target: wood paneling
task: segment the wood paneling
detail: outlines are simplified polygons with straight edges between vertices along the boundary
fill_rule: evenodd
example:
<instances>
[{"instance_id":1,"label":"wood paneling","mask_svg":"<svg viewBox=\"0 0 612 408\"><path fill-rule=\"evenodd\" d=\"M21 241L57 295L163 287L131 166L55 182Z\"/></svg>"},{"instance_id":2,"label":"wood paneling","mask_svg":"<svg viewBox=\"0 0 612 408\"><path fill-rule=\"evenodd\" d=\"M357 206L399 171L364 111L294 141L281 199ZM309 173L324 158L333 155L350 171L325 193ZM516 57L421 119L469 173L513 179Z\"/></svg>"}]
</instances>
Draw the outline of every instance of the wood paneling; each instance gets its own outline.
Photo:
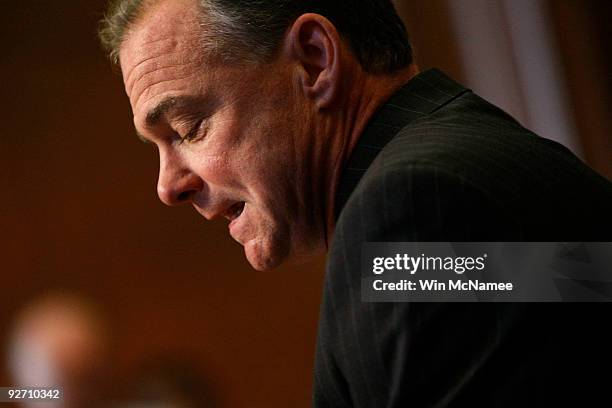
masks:
<instances>
[{"instance_id":1,"label":"wood paneling","mask_svg":"<svg viewBox=\"0 0 612 408\"><path fill-rule=\"evenodd\" d=\"M575 119L584 147L586 161L596 170L612 181L612 77L610 73L612 69L612 27L610 23L612 16L612 2L605 0L549 0L549 7L554 22L568 85L571 95L571 105L574 111Z\"/></svg>"}]
</instances>

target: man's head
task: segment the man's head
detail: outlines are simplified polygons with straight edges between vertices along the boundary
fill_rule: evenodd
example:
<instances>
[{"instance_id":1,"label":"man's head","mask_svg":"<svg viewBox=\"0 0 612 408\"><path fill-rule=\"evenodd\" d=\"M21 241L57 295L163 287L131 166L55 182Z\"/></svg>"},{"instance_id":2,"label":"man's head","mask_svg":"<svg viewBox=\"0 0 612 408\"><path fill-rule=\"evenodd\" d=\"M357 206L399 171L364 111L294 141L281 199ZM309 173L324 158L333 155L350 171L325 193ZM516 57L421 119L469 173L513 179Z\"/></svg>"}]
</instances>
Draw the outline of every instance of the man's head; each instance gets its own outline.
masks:
<instances>
[{"instance_id":1,"label":"man's head","mask_svg":"<svg viewBox=\"0 0 612 408\"><path fill-rule=\"evenodd\" d=\"M121 66L125 87L133 110L136 129L142 138L155 144L160 153L159 197L167 205L190 203L208 220L222 215L230 220L230 234L243 245L249 262L258 270L271 269L290 256L307 256L323 249L327 235L328 219L342 160L361 122L380 96L389 92L377 78L394 78L411 64L411 53L403 26L389 1L361 0L348 5L341 1L243 0L124 0L114 3L101 30L101 36L111 55Z\"/></svg>"}]
</instances>

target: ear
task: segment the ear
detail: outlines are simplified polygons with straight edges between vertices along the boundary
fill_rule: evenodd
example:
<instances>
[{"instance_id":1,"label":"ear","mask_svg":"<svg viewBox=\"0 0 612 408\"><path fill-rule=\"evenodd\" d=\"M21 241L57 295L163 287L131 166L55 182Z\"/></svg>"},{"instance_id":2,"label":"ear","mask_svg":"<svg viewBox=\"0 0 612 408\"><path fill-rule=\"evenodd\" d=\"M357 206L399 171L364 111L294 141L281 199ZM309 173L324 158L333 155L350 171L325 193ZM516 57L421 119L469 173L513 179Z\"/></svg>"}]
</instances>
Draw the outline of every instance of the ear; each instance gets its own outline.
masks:
<instances>
[{"instance_id":1,"label":"ear","mask_svg":"<svg viewBox=\"0 0 612 408\"><path fill-rule=\"evenodd\" d=\"M304 94L308 98L313 100L320 109L328 108L335 100L340 89L340 78L342 41L339 34L333 24L327 19L321 15L309 13L300 16L294 23L285 37L285 51L291 59L296 62L298 80Z\"/></svg>"}]
</instances>

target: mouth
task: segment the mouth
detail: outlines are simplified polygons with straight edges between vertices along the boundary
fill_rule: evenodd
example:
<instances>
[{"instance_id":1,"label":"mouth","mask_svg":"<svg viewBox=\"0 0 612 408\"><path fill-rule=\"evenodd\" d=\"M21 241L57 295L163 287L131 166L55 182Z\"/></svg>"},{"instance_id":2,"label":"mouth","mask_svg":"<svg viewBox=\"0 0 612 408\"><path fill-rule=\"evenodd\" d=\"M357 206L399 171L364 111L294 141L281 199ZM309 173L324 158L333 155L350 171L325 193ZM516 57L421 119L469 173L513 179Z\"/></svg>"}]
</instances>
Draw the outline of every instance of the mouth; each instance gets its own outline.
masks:
<instances>
[{"instance_id":1,"label":"mouth","mask_svg":"<svg viewBox=\"0 0 612 408\"><path fill-rule=\"evenodd\" d=\"M240 202L233 205L226 210L224 214L224 217L230 221L230 223L231 223L240 217L244 210L245 204L245 202Z\"/></svg>"}]
</instances>

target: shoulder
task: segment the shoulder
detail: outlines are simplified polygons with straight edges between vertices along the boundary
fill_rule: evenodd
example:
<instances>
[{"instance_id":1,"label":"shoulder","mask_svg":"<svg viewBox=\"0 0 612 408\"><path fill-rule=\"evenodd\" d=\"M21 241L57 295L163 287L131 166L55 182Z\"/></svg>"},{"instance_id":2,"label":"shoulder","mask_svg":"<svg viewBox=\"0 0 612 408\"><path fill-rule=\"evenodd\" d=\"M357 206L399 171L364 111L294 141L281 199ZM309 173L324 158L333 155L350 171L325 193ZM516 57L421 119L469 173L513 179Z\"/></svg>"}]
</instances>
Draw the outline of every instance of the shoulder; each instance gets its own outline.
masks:
<instances>
[{"instance_id":1,"label":"shoulder","mask_svg":"<svg viewBox=\"0 0 612 408\"><path fill-rule=\"evenodd\" d=\"M419 119L402 129L398 134L383 150L378 158L378 168L373 169L372 176L389 171L395 172L416 166L444 171L469 179L485 188L498 180L513 181L517 183L528 183L547 182L559 178L559 172L568 176L579 174L584 175L586 166L566 148L555 142L541 137L528 130L500 109L470 92L465 94L439 110ZM566 178L564 182L572 181Z\"/></svg>"},{"instance_id":2,"label":"shoulder","mask_svg":"<svg viewBox=\"0 0 612 408\"><path fill-rule=\"evenodd\" d=\"M565 231L580 230L580 221L585 224L585 229L604 213L606 205L612 205L612 184L591 170L563 146L533 134L496 107L469 93L439 111L415 121L401 131L378 155L353 192L340 214L334 239L338 244L353 241L474 240L522 240L547 238L537 230L547 232L552 241L563 238L555 233L560 229L558 221L568 210L577 216L576 226ZM584 235L563 236L581 239Z\"/></svg>"}]
</instances>

